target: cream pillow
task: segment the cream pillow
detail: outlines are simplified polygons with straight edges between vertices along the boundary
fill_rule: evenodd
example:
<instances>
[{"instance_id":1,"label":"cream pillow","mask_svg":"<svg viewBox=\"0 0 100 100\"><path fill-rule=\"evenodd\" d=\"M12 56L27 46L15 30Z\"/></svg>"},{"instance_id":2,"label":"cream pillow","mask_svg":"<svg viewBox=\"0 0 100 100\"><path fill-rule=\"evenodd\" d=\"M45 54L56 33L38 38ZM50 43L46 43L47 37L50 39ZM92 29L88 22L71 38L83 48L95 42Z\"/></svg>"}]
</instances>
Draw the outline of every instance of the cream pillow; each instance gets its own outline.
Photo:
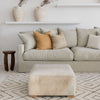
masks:
<instances>
[{"instance_id":1,"label":"cream pillow","mask_svg":"<svg viewBox=\"0 0 100 100\"><path fill-rule=\"evenodd\" d=\"M77 28L76 31L77 29L78 37L78 46L81 47L86 47L88 40L88 36L91 35L96 35L96 34L98 30L99 29L83 29Z\"/></svg>"},{"instance_id":2,"label":"cream pillow","mask_svg":"<svg viewBox=\"0 0 100 100\"><path fill-rule=\"evenodd\" d=\"M34 37L33 32L20 32L18 35L20 38L24 45L24 50L26 51L32 49L36 47L36 41Z\"/></svg>"},{"instance_id":3,"label":"cream pillow","mask_svg":"<svg viewBox=\"0 0 100 100\"><path fill-rule=\"evenodd\" d=\"M59 35L50 34L50 35L52 42L53 49L58 49L67 47L66 39L65 38L63 34L64 33L60 33Z\"/></svg>"},{"instance_id":4,"label":"cream pillow","mask_svg":"<svg viewBox=\"0 0 100 100\"><path fill-rule=\"evenodd\" d=\"M87 45L88 48L99 49L100 49L100 36L93 35L89 35L89 37Z\"/></svg>"},{"instance_id":5,"label":"cream pillow","mask_svg":"<svg viewBox=\"0 0 100 100\"><path fill-rule=\"evenodd\" d=\"M24 49L25 51L36 48L36 41L34 37L33 31L28 31L30 32L27 31L25 32L19 32L18 36L19 36L24 45ZM40 28L33 30L39 32L41 33L41 32Z\"/></svg>"}]
</instances>

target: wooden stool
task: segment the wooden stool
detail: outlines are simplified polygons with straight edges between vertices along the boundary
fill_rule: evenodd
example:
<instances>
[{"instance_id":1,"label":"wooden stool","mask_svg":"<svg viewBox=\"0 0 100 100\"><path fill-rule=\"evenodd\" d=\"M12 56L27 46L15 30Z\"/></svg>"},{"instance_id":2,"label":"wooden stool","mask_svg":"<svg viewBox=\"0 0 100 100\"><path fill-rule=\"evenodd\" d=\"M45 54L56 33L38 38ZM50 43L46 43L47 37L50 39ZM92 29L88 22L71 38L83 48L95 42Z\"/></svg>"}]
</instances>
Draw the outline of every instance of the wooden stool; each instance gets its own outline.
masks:
<instances>
[{"instance_id":1,"label":"wooden stool","mask_svg":"<svg viewBox=\"0 0 100 100\"><path fill-rule=\"evenodd\" d=\"M11 54L11 64L10 68L13 72L14 68L15 62L15 55L14 57L15 51L3 51L4 55L4 62L5 70L8 71L9 71L8 66L8 54Z\"/></svg>"}]
</instances>

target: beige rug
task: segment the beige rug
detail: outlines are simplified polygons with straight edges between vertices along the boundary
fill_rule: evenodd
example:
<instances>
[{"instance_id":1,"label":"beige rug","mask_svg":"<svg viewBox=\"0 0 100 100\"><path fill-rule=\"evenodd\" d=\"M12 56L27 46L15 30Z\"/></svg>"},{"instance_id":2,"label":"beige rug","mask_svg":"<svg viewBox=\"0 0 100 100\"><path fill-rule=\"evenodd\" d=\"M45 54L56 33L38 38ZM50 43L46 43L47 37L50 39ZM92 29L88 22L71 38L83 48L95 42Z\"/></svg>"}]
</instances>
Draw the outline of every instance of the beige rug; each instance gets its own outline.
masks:
<instances>
[{"instance_id":1,"label":"beige rug","mask_svg":"<svg viewBox=\"0 0 100 100\"><path fill-rule=\"evenodd\" d=\"M100 100L100 73L76 73L77 81L77 90L76 97L71 99L72 98L62 97L44 97L30 98L28 95L28 80L29 74L27 73L21 73L11 72L13 73L9 73L9 75L5 81L0 84L0 100Z\"/></svg>"}]
</instances>

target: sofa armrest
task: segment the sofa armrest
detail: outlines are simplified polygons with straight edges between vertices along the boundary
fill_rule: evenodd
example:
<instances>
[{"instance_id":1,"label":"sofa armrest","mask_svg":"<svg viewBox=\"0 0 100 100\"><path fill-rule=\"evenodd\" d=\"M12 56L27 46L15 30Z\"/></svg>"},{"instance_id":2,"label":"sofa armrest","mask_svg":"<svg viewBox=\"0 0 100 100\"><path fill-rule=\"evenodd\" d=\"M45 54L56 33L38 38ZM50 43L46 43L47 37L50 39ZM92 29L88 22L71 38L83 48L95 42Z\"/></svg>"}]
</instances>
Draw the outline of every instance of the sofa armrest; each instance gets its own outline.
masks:
<instances>
[{"instance_id":1,"label":"sofa armrest","mask_svg":"<svg viewBox=\"0 0 100 100\"><path fill-rule=\"evenodd\" d=\"M22 58L24 51L24 44L20 44L19 46L18 44L18 61L23 60L23 56Z\"/></svg>"},{"instance_id":2,"label":"sofa armrest","mask_svg":"<svg viewBox=\"0 0 100 100\"><path fill-rule=\"evenodd\" d=\"M18 52L22 54L24 51L24 44L20 44L19 46L18 44Z\"/></svg>"}]
</instances>

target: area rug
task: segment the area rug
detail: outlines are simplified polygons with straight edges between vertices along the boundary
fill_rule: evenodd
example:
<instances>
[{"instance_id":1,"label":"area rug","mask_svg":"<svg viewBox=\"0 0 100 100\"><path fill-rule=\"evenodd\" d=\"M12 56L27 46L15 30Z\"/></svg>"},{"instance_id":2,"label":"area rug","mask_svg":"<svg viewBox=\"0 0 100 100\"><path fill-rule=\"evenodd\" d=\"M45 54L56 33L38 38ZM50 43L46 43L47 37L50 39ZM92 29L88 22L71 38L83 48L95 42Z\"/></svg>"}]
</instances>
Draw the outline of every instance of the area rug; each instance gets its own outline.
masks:
<instances>
[{"instance_id":1,"label":"area rug","mask_svg":"<svg viewBox=\"0 0 100 100\"><path fill-rule=\"evenodd\" d=\"M5 81L0 84L0 100L100 100L100 73L76 73L77 83L77 87L76 96L74 98L60 97L40 97L32 98L28 96L28 82L29 74L27 73L21 73L11 72L13 73L9 73L9 75L6 79Z\"/></svg>"}]
</instances>

